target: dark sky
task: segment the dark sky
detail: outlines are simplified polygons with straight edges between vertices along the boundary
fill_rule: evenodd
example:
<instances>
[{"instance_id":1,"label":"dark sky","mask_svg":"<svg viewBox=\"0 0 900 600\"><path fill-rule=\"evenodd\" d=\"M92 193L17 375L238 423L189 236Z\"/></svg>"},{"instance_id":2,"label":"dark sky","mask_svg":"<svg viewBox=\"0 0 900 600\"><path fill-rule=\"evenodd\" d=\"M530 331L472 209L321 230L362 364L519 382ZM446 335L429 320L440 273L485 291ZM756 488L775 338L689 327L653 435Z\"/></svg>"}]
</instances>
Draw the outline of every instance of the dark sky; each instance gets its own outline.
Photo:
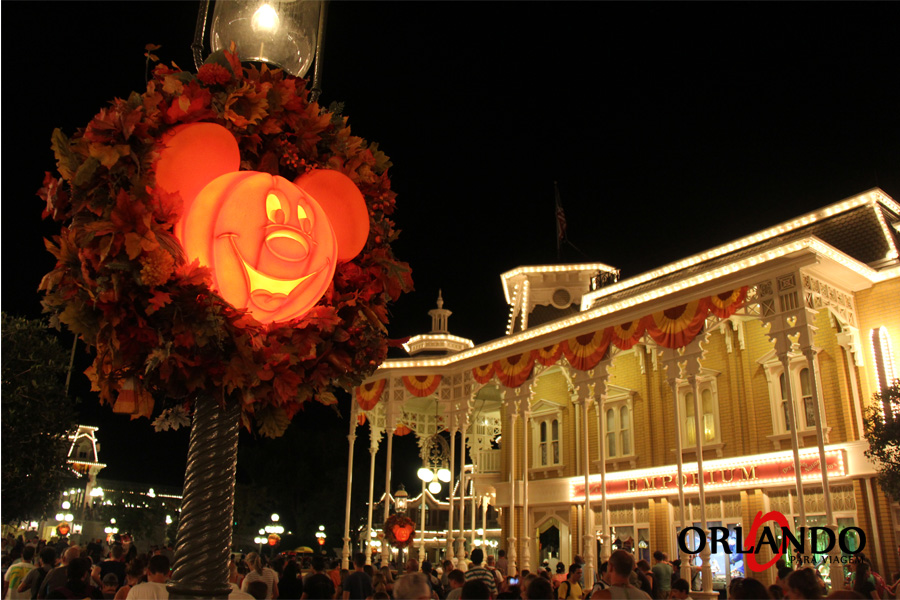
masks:
<instances>
[{"instance_id":1,"label":"dark sky","mask_svg":"<svg viewBox=\"0 0 900 600\"><path fill-rule=\"evenodd\" d=\"M334 1L330 5L323 66L323 103L343 101L354 133L378 144L393 159L392 183L399 196L396 220L403 233L394 251L413 266L416 290L394 306L393 338L426 332L439 287L452 314L450 332L484 342L503 335L507 312L498 275L520 265L556 262L553 182L557 180L573 246L563 252L563 262L602 262L620 268L625 278L877 186L900 199L900 56L896 42L897 3L834 3L350 2ZM2 309L33 317L41 312L36 287L52 263L41 242L55 227L40 221L41 202L35 195L44 171L54 168L48 140L54 126L71 134L114 97L144 88L144 44L157 42L161 59L193 71L190 49L198 6L196 2L4 2L3 56ZM138 443L149 426L120 420L107 441L108 477L130 471L114 463L119 443L165 445L165 436ZM93 419L107 414L91 407Z\"/></svg>"}]
</instances>

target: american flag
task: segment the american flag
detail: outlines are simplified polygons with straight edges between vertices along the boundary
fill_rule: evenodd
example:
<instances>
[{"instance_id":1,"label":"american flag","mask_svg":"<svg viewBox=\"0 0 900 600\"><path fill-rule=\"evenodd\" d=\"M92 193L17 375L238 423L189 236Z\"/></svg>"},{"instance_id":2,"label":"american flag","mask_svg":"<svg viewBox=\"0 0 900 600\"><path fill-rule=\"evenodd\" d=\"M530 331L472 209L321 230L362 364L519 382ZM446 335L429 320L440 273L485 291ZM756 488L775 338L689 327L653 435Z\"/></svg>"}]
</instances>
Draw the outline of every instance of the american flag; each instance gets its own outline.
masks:
<instances>
[{"instance_id":1,"label":"american flag","mask_svg":"<svg viewBox=\"0 0 900 600\"><path fill-rule=\"evenodd\" d=\"M554 182L555 194L556 217L557 239L557 248L559 253L560 246L563 241L566 240L566 234L567 224L565 214L562 206L557 184L558 183Z\"/></svg>"}]
</instances>

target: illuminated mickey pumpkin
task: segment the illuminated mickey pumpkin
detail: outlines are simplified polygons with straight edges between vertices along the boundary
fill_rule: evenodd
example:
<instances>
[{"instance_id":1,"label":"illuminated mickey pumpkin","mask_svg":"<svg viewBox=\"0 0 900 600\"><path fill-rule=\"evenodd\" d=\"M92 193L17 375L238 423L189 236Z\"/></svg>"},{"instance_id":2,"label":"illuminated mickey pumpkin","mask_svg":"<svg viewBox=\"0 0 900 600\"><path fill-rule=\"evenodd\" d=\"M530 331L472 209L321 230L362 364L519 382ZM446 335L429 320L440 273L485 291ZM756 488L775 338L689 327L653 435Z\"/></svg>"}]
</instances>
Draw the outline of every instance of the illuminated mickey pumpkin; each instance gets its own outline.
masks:
<instances>
[{"instance_id":1,"label":"illuminated mickey pumpkin","mask_svg":"<svg viewBox=\"0 0 900 600\"><path fill-rule=\"evenodd\" d=\"M211 270L215 287L224 299L237 308L246 308L260 323L281 322L301 317L320 299L330 285L337 262L350 260L361 251L368 236L369 216L362 194L348 177L335 171L315 171L293 183L279 176L252 171L219 172L232 164L236 143L232 135L221 126L210 124L191 124L183 127L168 139L158 162L157 184L168 191L182 193L184 213L175 233L190 260L196 259ZM190 174L197 161L204 164L200 177L213 177L201 190L197 188L197 179ZM181 161L184 174L172 166ZM160 165L165 167L160 178Z\"/></svg>"},{"instance_id":2,"label":"illuminated mickey pumpkin","mask_svg":"<svg viewBox=\"0 0 900 600\"><path fill-rule=\"evenodd\" d=\"M393 526L392 530L395 540L400 543L404 543L409 541L411 535L415 528L408 525L402 525L398 524Z\"/></svg>"}]
</instances>

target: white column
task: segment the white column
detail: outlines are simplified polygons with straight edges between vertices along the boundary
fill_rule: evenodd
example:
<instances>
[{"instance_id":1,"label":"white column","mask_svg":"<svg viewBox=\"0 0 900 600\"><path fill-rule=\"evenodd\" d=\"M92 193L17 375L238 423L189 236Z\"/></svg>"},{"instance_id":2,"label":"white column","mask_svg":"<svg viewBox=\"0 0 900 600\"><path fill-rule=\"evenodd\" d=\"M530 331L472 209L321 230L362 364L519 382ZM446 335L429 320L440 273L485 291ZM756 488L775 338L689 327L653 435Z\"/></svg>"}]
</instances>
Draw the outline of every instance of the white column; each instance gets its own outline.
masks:
<instances>
[{"instance_id":1,"label":"white column","mask_svg":"<svg viewBox=\"0 0 900 600\"><path fill-rule=\"evenodd\" d=\"M465 540L464 536L465 522L465 504L467 481L465 469L466 443L466 437L467 423L463 421L460 428L461 435L460 468L460 486L459 509L459 526L457 540L457 553L458 565L462 564L465 571Z\"/></svg>"},{"instance_id":2,"label":"white column","mask_svg":"<svg viewBox=\"0 0 900 600\"><path fill-rule=\"evenodd\" d=\"M352 408L350 420L350 432L348 436L349 446L345 511L345 524L343 540L344 542L342 552L342 568L349 568L350 550L350 539L349 535L350 523L352 479L354 449L356 422L356 410Z\"/></svg>"},{"instance_id":3,"label":"white column","mask_svg":"<svg viewBox=\"0 0 900 600\"><path fill-rule=\"evenodd\" d=\"M454 530L453 526L454 516L454 493L453 486L456 479L456 466L455 457L456 435L456 425L454 421L450 431L450 461L451 479L449 485L449 501L448 522L446 538L446 551L445 556L449 559L454 556L454 545L453 540Z\"/></svg>"},{"instance_id":4,"label":"white column","mask_svg":"<svg viewBox=\"0 0 900 600\"><path fill-rule=\"evenodd\" d=\"M708 524L705 500L705 475L703 467L703 432L701 406L695 374L691 372L688 377L693 396L695 427L695 436L698 470L698 492L700 508L701 527L704 536L708 536ZM712 577L710 561L711 551L709 544L705 544L700 554L702 562L701 569L703 592L712 592ZM699 371L699 364L694 361Z\"/></svg>"},{"instance_id":5,"label":"white column","mask_svg":"<svg viewBox=\"0 0 900 600\"><path fill-rule=\"evenodd\" d=\"M529 442L531 438L530 426L531 428L530 410L526 407L522 414L523 424L523 439L522 443L523 453L522 457L523 467L523 472L522 476L523 484L523 535L521 541L522 552L521 565L522 570L531 570L531 547L530 526L531 520L529 516L529 469L531 453L529 447Z\"/></svg>"},{"instance_id":6,"label":"white column","mask_svg":"<svg viewBox=\"0 0 900 600\"><path fill-rule=\"evenodd\" d=\"M427 484L422 480L422 489L420 511L420 539L418 556L419 558L419 563L425 560L425 519Z\"/></svg>"},{"instance_id":7,"label":"white column","mask_svg":"<svg viewBox=\"0 0 900 600\"><path fill-rule=\"evenodd\" d=\"M373 426L372 419L369 419L370 427L370 459L369 490L367 516L367 527L365 544L366 564L371 564L372 560L371 553L372 531L374 492L374 483L375 461L378 448L378 442L380 439L380 433L376 436L376 431Z\"/></svg>"},{"instance_id":8,"label":"white column","mask_svg":"<svg viewBox=\"0 0 900 600\"><path fill-rule=\"evenodd\" d=\"M507 537L508 547L507 555L508 565L508 574L515 574L519 572L516 545L515 515L516 499L516 486L517 482L515 473L516 469L516 437L515 432L516 422L518 415L516 414L517 398L510 403L508 416L509 430L508 435L504 435L509 440L510 453L509 474L510 496L509 519L508 517L509 529Z\"/></svg>"},{"instance_id":9,"label":"white column","mask_svg":"<svg viewBox=\"0 0 900 600\"><path fill-rule=\"evenodd\" d=\"M389 413L385 420L387 442L386 473L386 477L384 501L384 522L386 522L390 515L390 509L392 500L391 485L392 461L392 451L394 432L394 428L391 416ZM389 565L391 558L390 546L383 539L382 544L382 565Z\"/></svg>"},{"instance_id":10,"label":"white column","mask_svg":"<svg viewBox=\"0 0 900 600\"><path fill-rule=\"evenodd\" d=\"M600 562L607 562L611 553L610 545L611 541L609 530L607 507L606 482L606 459L605 455L606 449L605 406L605 394L601 393L599 400L595 397L595 383L588 384L590 396L596 400L595 408L597 412L598 432L598 457L600 474L601 498L601 531L600 535L601 541ZM605 386L605 379L600 383Z\"/></svg>"},{"instance_id":11,"label":"white column","mask_svg":"<svg viewBox=\"0 0 900 600\"><path fill-rule=\"evenodd\" d=\"M585 561L583 576L586 587L594 585L595 560L594 556L596 544L593 528L593 511L591 507L590 490L590 457L588 424L589 398L578 396L575 401L581 403L582 413L582 445L584 472L584 481L585 491L583 528L583 557Z\"/></svg>"},{"instance_id":12,"label":"white column","mask_svg":"<svg viewBox=\"0 0 900 600\"><path fill-rule=\"evenodd\" d=\"M778 353L778 358L782 364L785 380L784 392L788 410L788 417L794 464L796 495L800 519L799 527L806 527L806 514L801 475L799 451L799 436L797 426L798 421L796 407L794 400L794 381L790 367L790 360L786 350ZM778 337L784 337L780 342L789 349L791 343L784 332ZM775 340L777 345L780 340Z\"/></svg>"},{"instance_id":13,"label":"white column","mask_svg":"<svg viewBox=\"0 0 900 600\"><path fill-rule=\"evenodd\" d=\"M673 362L670 366L671 371L669 380L675 403L675 421L677 425L675 432L676 442L677 472L680 524L682 531L688 526L686 519L686 503L684 489L686 481L683 470L683 451L682 426L684 422L683 407L678 396L676 376L678 368L677 363ZM681 560L681 577L690 583L692 580L690 558L688 554L681 550L679 555Z\"/></svg>"},{"instance_id":14,"label":"white column","mask_svg":"<svg viewBox=\"0 0 900 600\"><path fill-rule=\"evenodd\" d=\"M487 518L488 496L482 496L482 534L481 538L482 542L482 548L486 548L487 530Z\"/></svg>"},{"instance_id":15,"label":"white column","mask_svg":"<svg viewBox=\"0 0 900 600\"><path fill-rule=\"evenodd\" d=\"M476 524L476 518L477 510L476 497L474 491L474 483L473 485L473 490L471 496L470 524L471 524L469 535L470 539L470 549L475 549Z\"/></svg>"},{"instance_id":16,"label":"white column","mask_svg":"<svg viewBox=\"0 0 900 600\"><path fill-rule=\"evenodd\" d=\"M821 402L820 383L820 378L815 358L816 352L809 344L803 348L803 353L806 357L810 376L810 384L813 397L813 406L819 458L821 470L827 526L837 535L837 524L833 514L833 508L826 461L824 433L822 419L824 412ZM830 553L832 557L829 569L831 577L832 589L844 589L843 565L839 562L840 550L836 544ZM812 335L810 331L810 339Z\"/></svg>"}]
</instances>

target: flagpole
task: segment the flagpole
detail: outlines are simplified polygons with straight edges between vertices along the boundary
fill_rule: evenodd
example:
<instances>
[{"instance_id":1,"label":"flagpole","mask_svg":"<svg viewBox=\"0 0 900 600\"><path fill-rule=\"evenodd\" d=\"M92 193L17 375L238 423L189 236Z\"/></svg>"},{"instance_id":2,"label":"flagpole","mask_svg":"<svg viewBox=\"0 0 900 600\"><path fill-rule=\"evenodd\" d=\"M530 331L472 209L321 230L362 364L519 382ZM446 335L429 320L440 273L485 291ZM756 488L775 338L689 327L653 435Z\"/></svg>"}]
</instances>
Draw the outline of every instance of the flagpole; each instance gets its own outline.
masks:
<instances>
[{"instance_id":1,"label":"flagpole","mask_svg":"<svg viewBox=\"0 0 900 600\"><path fill-rule=\"evenodd\" d=\"M557 262L561 262L561 249L562 243L566 238L566 229L567 225L564 211L562 207L560 195L558 189L558 185L556 181L554 181L555 211L556 219L557 241Z\"/></svg>"}]
</instances>

